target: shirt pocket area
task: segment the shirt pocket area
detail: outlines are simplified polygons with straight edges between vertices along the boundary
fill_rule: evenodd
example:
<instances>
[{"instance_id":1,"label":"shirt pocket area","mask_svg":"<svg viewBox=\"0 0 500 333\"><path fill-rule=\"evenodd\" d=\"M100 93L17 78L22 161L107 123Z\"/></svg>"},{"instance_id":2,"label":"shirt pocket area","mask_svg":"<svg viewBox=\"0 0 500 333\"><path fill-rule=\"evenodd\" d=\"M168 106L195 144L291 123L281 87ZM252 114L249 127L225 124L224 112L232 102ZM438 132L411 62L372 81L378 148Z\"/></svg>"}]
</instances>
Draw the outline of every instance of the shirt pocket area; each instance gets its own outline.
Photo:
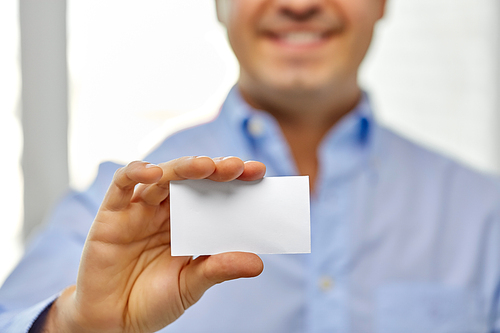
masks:
<instances>
[{"instance_id":1,"label":"shirt pocket area","mask_svg":"<svg viewBox=\"0 0 500 333\"><path fill-rule=\"evenodd\" d=\"M464 333L487 332L487 319L486 312L478 293L472 290L440 284L426 283L392 283L379 288L375 295L376 308L375 319L376 332L387 333Z\"/></svg>"}]
</instances>

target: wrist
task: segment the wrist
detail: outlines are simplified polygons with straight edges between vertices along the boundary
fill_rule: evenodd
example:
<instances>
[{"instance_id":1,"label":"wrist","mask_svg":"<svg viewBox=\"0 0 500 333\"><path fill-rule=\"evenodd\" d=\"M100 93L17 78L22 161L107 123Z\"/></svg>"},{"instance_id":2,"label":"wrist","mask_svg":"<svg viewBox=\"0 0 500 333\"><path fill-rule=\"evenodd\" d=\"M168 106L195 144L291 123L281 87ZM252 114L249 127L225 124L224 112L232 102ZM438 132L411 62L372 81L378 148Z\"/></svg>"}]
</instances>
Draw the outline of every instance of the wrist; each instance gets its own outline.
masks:
<instances>
[{"instance_id":1,"label":"wrist","mask_svg":"<svg viewBox=\"0 0 500 333\"><path fill-rule=\"evenodd\" d=\"M77 326L74 314L76 313L74 305L74 294L76 287L74 286L70 286L64 290L58 298L52 304L47 315L44 325L43 333L70 332L74 333L85 332L82 328Z\"/></svg>"},{"instance_id":2,"label":"wrist","mask_svg":"<svg viewBox=\"0 0 500 333\"><path fill-rule=\"evenodd\" d=\"M91 306L86 306L82 307L76 296L76 286L70 286L64 290L58 298L54 302L47 316L46 323L44 327L43 333L58 333L62 332L81 333L104 333L123 332L123 328L114 321L102 316L95 312L95 307Z\"/></svg>"}]
</instances>

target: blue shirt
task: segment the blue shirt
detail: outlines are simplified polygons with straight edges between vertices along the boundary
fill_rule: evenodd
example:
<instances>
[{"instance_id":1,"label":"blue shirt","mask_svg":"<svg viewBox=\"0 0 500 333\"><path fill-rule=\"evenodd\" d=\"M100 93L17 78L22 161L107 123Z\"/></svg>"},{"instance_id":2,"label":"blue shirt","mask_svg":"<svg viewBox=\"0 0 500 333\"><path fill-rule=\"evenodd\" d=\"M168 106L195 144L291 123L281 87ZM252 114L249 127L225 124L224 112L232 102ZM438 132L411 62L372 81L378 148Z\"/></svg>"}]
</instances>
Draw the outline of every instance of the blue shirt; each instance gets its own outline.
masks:
<instances>
[{"instance_id":1,"label":"blue shirt","mask_svg":"<svg viewBox=\"0 0 500 333\"><path fill-rule=\"evenodd\" d=\"M480 174L406 140L374 121L368 100L365 95L359 104L330 130L318 150L319 170L315 191L311 196L312 253L299 255L262 255L266 269L259 277L226 282L212 288L179 319L161 332L211 333L278 332L381 332L385 333L438 332L500 332L500 182L494 178ZM53 213L48 227L28 248L22 260L0 290L0 332L26 332L37 317L64 287L75 283L79 260L86 235L117 165L106 163L101 165L97 179L86 192L69 194ZM176 133L166 140L145 159L155 164L185 155L234 156L265 162L268 176L297 175L297 169L288 146L275 119L268 114L251 108L234 88L230 93L217 118L211 122Z\"/></svg>"}]
</instances>

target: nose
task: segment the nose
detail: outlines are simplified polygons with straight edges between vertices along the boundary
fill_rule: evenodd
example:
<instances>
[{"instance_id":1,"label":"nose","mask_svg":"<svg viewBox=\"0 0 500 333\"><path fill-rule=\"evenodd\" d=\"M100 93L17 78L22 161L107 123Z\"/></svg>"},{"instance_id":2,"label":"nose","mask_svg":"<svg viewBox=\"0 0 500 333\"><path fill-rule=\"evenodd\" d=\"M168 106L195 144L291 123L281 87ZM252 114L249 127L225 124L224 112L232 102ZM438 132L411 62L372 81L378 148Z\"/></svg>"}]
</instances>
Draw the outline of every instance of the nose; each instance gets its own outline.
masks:
<instances>
[{"instance_id":1,"label":"nose","mask_svg":"<svg viewBox=\"0 0 500 333\"><path fill-rule=\"evenodd\" d=\"M277 4L281 13L291 19L299 21L305 21L318 14L321 8L320 5L321 0L278 0Z\"/></svg>"}]
</instances>

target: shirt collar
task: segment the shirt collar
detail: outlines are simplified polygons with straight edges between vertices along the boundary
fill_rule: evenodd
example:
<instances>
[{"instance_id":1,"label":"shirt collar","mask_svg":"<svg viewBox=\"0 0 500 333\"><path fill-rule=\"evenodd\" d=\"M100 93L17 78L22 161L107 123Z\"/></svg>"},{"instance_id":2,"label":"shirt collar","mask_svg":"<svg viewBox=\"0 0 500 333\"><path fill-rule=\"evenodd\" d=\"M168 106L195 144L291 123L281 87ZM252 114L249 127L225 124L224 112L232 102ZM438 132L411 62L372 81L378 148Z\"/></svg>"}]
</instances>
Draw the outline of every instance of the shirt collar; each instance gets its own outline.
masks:
<instances>
[{"instance_id":1,"label":"shirt collar","mask_svg":"<svg viewBox=\"0 0 500 333\"><path fill-rule=\"evenodd\" d=\"M369 157L369 149L372 145L375 124L372 110L368 94L363 92L360 101L351 112L347 114L328 132L319 148L318 153L320 168L320 176L331 177L343 175L356 169ZM221 110L221 116L227 118L231 127L243 132L247 140L254 143L265 141L261 149L272 149L272 153L278 161L275 163L283 165L283 159L293 160L277 122L270 114L252 107L243 99L236 84L231 90ZM278 173L289 174L296 173L294 165L278 171ZM295 164L292 160L290 164Z\"/></svg>"},{"instance_id":2,"label":"shirt collar","mask_svg":"<svg viewBox=\"0 0 500 333\"><path fill-rule=\"evenodd\" d=\"M360 170L367 166L372 154L373 149L374 135L376 126L368 94L364 91L360 100L356 107L337 122L328 132L318 150L319 166L319 172L318 177L329 180L356 174Z\"/></svg>"}]
</instances>

